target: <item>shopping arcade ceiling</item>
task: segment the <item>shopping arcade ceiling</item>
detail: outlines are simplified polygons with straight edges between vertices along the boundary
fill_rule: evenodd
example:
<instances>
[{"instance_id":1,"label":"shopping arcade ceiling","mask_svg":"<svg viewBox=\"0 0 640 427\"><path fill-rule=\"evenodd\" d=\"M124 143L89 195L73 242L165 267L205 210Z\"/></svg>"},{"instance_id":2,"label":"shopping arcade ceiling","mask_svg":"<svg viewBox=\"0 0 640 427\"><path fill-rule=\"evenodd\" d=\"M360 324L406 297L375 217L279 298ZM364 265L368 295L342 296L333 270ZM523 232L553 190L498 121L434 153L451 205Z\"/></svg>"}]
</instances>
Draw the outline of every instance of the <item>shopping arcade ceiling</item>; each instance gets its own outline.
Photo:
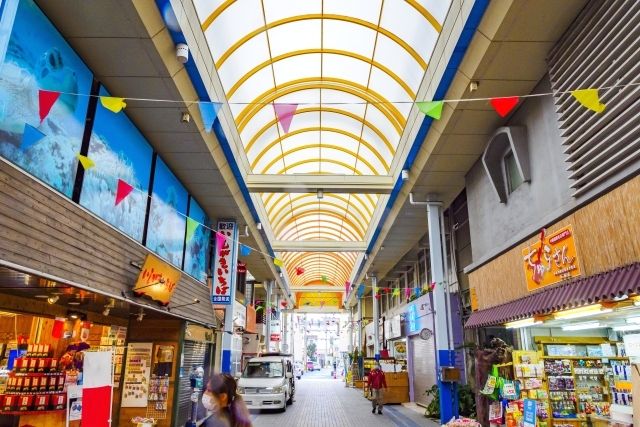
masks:
<instances>
[{"instance_id":1,"label":"shopping arcade ceiling","mask_svg":"<svg viewBox=\"0 0 640 427\"><path fill-rule=\"evenodd\" d=\"M397 176L400 162L397 155L407 143L402 138L411 109L450 5L449 1L404 1L400 0L328 1L239 0L215 1L195 0L195 6L229 104L246 158L243 163L249 174L265 176L284 175L311 177L331 175L368 177ZM317 252L304 250L306 241L313 248L312 242L367 242L387 199L385 195L349 193L314 193L264 193L255 198L263 205L273 239L299 243L300 252L280 252L292 286L333 285L341 291L352 275L359 254L340 250ZM290 128L286 129L276 116L274 104L297 104Z\"/></svg>"}]
</instances>

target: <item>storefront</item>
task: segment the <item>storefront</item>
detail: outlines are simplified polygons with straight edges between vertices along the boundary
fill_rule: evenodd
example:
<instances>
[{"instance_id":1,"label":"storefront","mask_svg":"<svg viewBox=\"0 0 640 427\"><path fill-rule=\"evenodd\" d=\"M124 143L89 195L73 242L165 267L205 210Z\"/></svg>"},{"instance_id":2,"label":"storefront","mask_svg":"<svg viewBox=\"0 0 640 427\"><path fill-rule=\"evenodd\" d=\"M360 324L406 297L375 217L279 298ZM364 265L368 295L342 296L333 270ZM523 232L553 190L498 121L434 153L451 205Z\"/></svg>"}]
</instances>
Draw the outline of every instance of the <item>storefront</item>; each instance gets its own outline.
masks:
<instances>
[{"instance_id":1,"label":"storefront","mask_svg":"<svg viewBox=\"0 0 640 427\"><path fill-rule=\"evenodd\" d=\"M492 345L487 338L476 360L478 385L481 389L494 367L499 366L499 375L520 387L521 393L511 393L503 422L516 422L523 415L524 398L535 401L534 410L538 425L564 426L608 425L615 422L631 426L633 413L640 413L640 407L633 408L633 394L639 394L640 376L635 373L626 342L640 331L640 267L636 235L638 223L619 209L626 197L636 197L633 188L640 184L636 178L549 227L543 232L469 273L474 311L465 326L479 329L501 327L513 344L514 352L494 338ZM480 395L477 400L479 418L483 413L491 419L491 397ZM613 218L601 219L600 214L610 205Z\"/></svg>"},{"instance_id":2,"label":"storefront","mask_svg":"<svg viewBox=\"0 0 640 427\"><path fill-rule=\"evenodd\" d=\"M407 305L405 316L405 334L407 338L407 356L411 401L427 406L430 398L424 393L437 383L436 372L436 356L432 308L431 294L426 294Z\"/></svg>"}]
</instances>

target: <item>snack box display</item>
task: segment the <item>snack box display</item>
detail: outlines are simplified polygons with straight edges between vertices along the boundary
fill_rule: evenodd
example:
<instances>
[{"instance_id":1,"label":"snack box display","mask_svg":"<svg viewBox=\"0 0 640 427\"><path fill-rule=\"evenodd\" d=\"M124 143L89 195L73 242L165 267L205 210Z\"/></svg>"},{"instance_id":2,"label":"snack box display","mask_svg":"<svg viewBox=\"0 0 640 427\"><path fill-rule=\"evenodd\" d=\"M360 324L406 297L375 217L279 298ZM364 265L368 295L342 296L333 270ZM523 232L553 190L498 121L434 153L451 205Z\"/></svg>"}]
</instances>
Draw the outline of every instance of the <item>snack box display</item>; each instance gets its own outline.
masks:
<instances>
[{"instance_id":1,"label":"snack box display","mask_svg":"<svg viewBox=\"0 0 640 427\"><path fill-rule=\"evenodd\" d=\"M34 400L35 395L21 395L19 396L18 405L18 410L21 411L28 411L32 408Z\"/></svg>"},{"instance_id":2,"label":"snack box display","mask_svg":"<svg viewBox=\"0 0 640 427\"><path fill-rule=\"evenodd\" d=\"M37 411L43 411L48 409L50 403L51 395L45 394L41 395L37 395L34 400L34 409Z\"/></svg>"},{"instance_id":3,"label":"snack box display","mask_svg":"<svg viewBox=\"0 0 640 427\"><path fill-rule=\"evenodd\" d=\"M66 393L60 393L62 394L58 394L50 395L51 399L51 405L53 409L65 409L66 407Z\"/></svg>"},{"instance_id":4,"label":"snack box display","mask_svg":"<svg viewBox=\"0 0 640 427\"><path fill-rule=\"evenodd\" d=\"M1 406L3 411L7 412L15 410L17 408L18 400L19 396L15 395L3 395L0 400L2 406Z\"/></svg>"}]
</instances>

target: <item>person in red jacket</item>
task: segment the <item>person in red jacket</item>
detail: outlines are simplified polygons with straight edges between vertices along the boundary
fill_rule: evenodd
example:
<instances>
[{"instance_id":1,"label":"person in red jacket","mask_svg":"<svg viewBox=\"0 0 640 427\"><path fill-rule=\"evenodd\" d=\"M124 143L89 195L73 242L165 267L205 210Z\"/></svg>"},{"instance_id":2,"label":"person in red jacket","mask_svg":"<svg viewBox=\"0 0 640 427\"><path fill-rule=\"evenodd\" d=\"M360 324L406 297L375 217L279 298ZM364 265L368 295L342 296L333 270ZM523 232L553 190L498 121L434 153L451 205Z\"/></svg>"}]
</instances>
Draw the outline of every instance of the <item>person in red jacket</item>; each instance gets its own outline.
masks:
<instances>
[{"instance_id":1,"label":"person in red jacket","mask_svg":"<svg viewBox=\"0 0 640 427\"><path fill-rule=\"evenodd\" d=\"M382 414L383 404L384 406L384 401L383 388L386 392L387 386L385 375L381 368L379 363L377 363L374 368L369 372L368 377L369 387L372 393L372 404L373 406L372 413L375 413L376 409L377 409L378 414Z\"/></svg>"}]
</instances>

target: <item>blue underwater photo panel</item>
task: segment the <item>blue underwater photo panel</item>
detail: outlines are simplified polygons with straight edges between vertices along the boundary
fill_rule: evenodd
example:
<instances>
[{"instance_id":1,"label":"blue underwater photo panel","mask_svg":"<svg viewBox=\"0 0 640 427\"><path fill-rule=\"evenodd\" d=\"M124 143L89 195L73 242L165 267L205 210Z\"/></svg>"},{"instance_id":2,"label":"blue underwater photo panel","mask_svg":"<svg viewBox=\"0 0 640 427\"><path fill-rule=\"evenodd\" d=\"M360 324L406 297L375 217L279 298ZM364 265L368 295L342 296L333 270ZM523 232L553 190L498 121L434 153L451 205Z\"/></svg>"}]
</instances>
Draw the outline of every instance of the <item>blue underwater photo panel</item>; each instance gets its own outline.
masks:
<instances>
[{"instance_id":1,"label":"blue underwater photo panel","mask_svg":"<svg viewBox=\"0 0 640 427\"><path fill-rule=\"evenodd\" d=\"M81 204L123 232L142 243L146 211L153 150L144 137L123 111L115 114L105 108L98 102L94 124L89 147L88 156L96 165L85 173L80 200ZM114 206L118 179L121 179L135 188L118 206ZM103 87L100 92L101 97L110 95Z\"/></svg>"},{"instance_id":2,"label":"blue underwater photo panel","mask_svg":"<svg viewBox=\"0 0 640 427\"><path fill-rule=\"evenodd\" d=\"M201 224L206 226L199 225L196 229L191 239L186 242L185 253L184 270L192 276L206 284L207 272L207 258L209 254L210 240L211 233L209 229L210 225L209 219L195 199L191 198L189 205L189 217Z\"/></svg>"},{"instance_id":3,"label":"blue underwater photo panel","mask_svg":"<svg viewBox=\"0 0 640 427\"><path fill-rule=\"evenodd\" d=\"M158 156L155 170L146 245L150 249L158 254L177 267L182 268L183 251L186 228L186 219L188 195L186 190L167 166Z\"/></svg>"},{"instance_id":4,"label":"blue underwater photo panel","mask_svg":"<svg viewBox=\"0 0 640 427\"><path fill-rule=\"evenodd\" d=\"M0 23L0 155L69 197L72 193L78 161L76 156L79 152L84 128L88 102L93 77L91 72L32 0L6 0L0 3L1 18ZM39 89L62 92L47 116L40 123L38 93Z\"/></svg>"}]
</instances>

